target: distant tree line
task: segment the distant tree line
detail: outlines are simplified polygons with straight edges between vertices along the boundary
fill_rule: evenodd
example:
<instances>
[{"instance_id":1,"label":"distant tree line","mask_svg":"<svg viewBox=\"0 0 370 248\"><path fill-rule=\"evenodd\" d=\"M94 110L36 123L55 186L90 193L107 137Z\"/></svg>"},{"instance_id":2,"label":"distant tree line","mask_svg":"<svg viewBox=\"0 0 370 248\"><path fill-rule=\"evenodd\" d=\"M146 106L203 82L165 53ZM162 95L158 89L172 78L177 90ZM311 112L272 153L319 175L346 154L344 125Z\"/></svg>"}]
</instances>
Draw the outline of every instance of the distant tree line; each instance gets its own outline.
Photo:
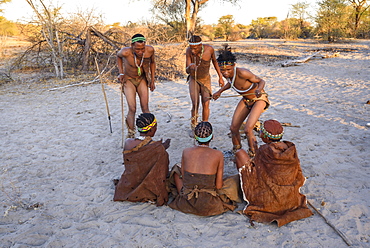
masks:
<instances>
[{"instance_id":1,"label":"distant tree line","mask_svg":"<svg viewBox=\"0 0 370 248\"><path fill-rule=\"evenodd\" d=\"M95 70L94 59L97 58L104 67L101 71L115 75L115 54L121 47L130 45L130 37L136 33L141 33L148 37L150 44L158 46L157 55L162 58L157 63L164 63L156 68L166 68L158 73L158 77L169 79L182 76L183 68L178 55L182 53L186 45L185 41L189 34L201 34L204 40L212 40L219 39L231 41L249 38L259 39L268 38L290 39L307 38L316 38L334 41L343 38L370 38L370 12L368 0L318 0L317 5L317 10L314 15L308 12L310 5L305 2L298 2L292 5L286 18L280 21L275 17L260 17L247 24L236 23L232 15L221 16L217 24L209 25L204 25L202 20L198 15L208 0L152 0L153 4L152 11L155 21L136 23L114 23L110 25L104 24L101 18L91 9L87 9L83 12L75 13L67 17L61 14L61 7L45 4L44 0L25 0L34 9L34 19L28 23L14 23L0 16L0 36L22 35L32 42L32 46L12 65L12 69L29 68L42 68L54 71L57 77L63 78L65 70L69 73ZM6 2L11 0L0 0L0 5ZM239 0L222 0L235 3Z\"/></svg>"}]
</instances>

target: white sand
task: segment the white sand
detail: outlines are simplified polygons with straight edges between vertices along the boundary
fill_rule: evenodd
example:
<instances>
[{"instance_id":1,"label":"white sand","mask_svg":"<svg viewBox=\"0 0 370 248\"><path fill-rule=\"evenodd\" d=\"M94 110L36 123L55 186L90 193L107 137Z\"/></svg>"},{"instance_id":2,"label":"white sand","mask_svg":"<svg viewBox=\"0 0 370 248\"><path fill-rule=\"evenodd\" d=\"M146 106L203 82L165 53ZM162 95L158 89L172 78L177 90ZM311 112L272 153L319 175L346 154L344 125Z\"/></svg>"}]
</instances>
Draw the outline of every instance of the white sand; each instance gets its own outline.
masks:
<instances>
[{"instance_id":1,"label":"white sand","mask_svg":"<svg viewBox=\"0 0 370 248\"><path fill-rule=\"evenodd\" d=\"M30 84L6 84L0 86L1 105L0 110L1 144L0 199L2 206L0 221L0 247L338 247L348 247L337 233L318 215L288 224L280 228L273 224L256 223L252 228L247 218L237 213L229 212L215 217L200 217L175 211L166 206L160 207L146 203L112 202L114 187L111 180L120 177L124 169L122 165L120 98L117 85L106 86L114 133L110 133L101 86L97 84L48 91L52 86L39 82ZM253 51L261 44L275 48L277 53L286 50L288 54L305 55L305 49L335 47L359 49L351 52L343 52L337 57L319 60L313 60L299 66L282 68L276 62L270 66L239 60L239 66L246 67L266 81L271 106L261 117L262 121L272 118L301 127L286 127L284 139L294 142L297 147L302 169L307 181L301 190L307 197L335 227L342 231L354 247L370 247L370 184L369 151L370 141L369 128L365 125L370 122L369 105L365 102L370 99L370 74L369 41L349 44L325 44L273 41L246 41ZM150 109L157 117L159 126L156 138L171 138L170 166L180 161L182 149L193 144L187 133L190 123L190 102L187 85L183 79L172 82L157 83L157 89L151 94ZM215 130L215 138L211 145L222 151L229 151L232 145L227 133L235 105L240 98L224 98L211 102L211 121ZM225 174L236 174L233 164L227 156L225 162ZM217 90L217 79L213 70L213 90ZM40 208L25 207L39 204ZM238 47L242 43L234 43L232 47ZM228 90L224 95L236 94ZM173 118L167 123L170 113ZM239 211L246 204L240 204Z\"/></svg>"}]
</instances>

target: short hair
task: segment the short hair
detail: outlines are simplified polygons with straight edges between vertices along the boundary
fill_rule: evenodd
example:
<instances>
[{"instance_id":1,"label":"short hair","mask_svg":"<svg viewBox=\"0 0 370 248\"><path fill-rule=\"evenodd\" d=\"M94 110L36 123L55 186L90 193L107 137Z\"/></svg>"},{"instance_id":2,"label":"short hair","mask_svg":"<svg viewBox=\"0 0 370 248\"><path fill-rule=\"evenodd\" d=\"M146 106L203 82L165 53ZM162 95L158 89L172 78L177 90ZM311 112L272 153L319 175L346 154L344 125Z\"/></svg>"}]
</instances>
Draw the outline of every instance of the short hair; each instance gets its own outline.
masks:
<instances>
[{"instance_id":1,"label":"short hair","mask_svg":"<svg viewBox=\"0 0 370 248\"><path fill-rule=\"evenodd\" d=\"M201 42L202 41L201 37L196 35L192 35L189 39L188 42L195 43Z\"/></svg>"},{"instance_id":2,"label":"short hair","mask_svg":"<svg viewBox=\"0 0 370 248\"><path fill-rule=\"evenodd\" d=\"M225 44L223 48L218 50L219 56L218 54L217 61L218 63L229 62L235 63L236 61L236 57L231 51L231 47L228 46L228 44Z\"/></svg>"},{"instance_id":3,"label":"short hair","mask_svg":"<svg viewBox=\"0 0 370 248\"><path fill-rule=\"evenodd\" d=\"M143 113L139 115L136 120L136 125L138 128L142 128L146 127L152 123L154 121L155 117L153 114L149 113ZM143 133L147 133L149 130L145 132L140 132Z\"/></svg>"},{"instance_id":4,"label":"short hair","mask_svg":"<svg viewBox=\"0 0 370 248\"><path fill-rule=\"evenodd\" d=\"M140 43L144 43L146 39L145 39L144 35L140 34L134 34L136 35L132 36L131 41L135 41L133 42L132 43L132 44L136 42ZM140 39L135 39L135 38L139 38Z\"/></svg>"},{"instance_id":5,"label":"short hair","mask_svg":"<svg viewBox=\"0 0 370 248\"><path fill-rule=\"evenodd\" d=\"M194 133L197 137L201 138L205 138L209 137L212 134L213 130L211 123L202 121L203 122L198 123L196 127L195 128ZM204 142L199 142L198 140L198 143L207 143L210 141Z\"/></svg>"}]
</instances>

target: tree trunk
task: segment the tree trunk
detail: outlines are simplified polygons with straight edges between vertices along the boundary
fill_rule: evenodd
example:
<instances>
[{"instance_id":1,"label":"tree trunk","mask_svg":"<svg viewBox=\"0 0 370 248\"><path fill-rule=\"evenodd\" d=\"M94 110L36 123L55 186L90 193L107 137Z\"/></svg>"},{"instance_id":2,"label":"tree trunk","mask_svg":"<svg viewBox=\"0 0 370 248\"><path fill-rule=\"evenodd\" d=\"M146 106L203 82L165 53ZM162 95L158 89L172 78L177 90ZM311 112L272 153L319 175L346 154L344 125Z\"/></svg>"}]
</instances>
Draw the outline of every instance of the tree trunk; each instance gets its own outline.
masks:
<instances>
[{"instance_id":1,"label":"tree trunk","mask_svg":"<svg viewBox=\"0 0 370 248\"><path fill-rule=\"evenodd\" d=\"M188 40L191 36L191 19L190 15L191 7L191 0L186 0L185 14L187 33L186 32L186 37Z\"/></svg>"},{"instance_id":2,"label":"tree trunk","mask_svg":"<svg viewBox=\"0 0 370 248\"><path fill-rule=\"evenodd\" d=\"M88 69L89 54L91 46L91 30L89 27L87 30L86 37L85 41L83 54L82 59L82 71L88 71L89 67Z\"/></svg>"}]
</instances>

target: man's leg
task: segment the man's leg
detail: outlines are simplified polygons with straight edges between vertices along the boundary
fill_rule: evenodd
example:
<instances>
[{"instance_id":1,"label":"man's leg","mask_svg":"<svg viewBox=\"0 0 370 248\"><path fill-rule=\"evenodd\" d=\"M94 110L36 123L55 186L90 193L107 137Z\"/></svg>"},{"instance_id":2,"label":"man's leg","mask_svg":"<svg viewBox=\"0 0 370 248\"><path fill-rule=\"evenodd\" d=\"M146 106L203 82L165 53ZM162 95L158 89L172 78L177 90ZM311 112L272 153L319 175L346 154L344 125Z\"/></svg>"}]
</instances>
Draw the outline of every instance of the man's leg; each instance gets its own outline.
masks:
<instances>
[{"instance_id":1,"label":"man's leg","mask_svg":"<svg viewBox=\"0 0 370 248\"><path fill-rule=\"evenodd\" d=\"M241 99L235 109L231 124L230 129L232 136L233 149L236 150L241 148L241 139L239 130L244 120L248 115L249 114L249 110L245 105L243 101Z\"/></svg>"},{"instance_id":2,"label":"man's leg","mask_svg":"<svg viewBox=\"0 0 370 248\"><path fill-rule=\"evenodd\" d=\"M194 129L197 124L197 121L199 105L199 96L200 88L199 84L195 82L196 81L192 78L190 78L189 81L189 89L190 97L192 102L191 115L191 124Z\"/></svg>"},{"instance_id":3,"label":"man's leg","mask_svg":"<svg viewBox=\"0 0 370 248\"><path fill-rule=\"evenodd\" d=\"M130 81L126 81L123 88L125 97L128 105L128 113L126 117L126 122L128 126L128 130L130 138L134 132L135 128L135 123L136 103L136 88Z\"/></svg>"},{"instance_id":4,"label":"man's leg","mask_svg":"<svg viewBox=\"0 0 370 248\"><path fill-rule=\"evenodd\" d=\"M149 88L148 88L146 80L143 77L140 83L137 87L136 89L139 96L140 104L142 112L143 113L150 113L149 108Z\"/></svg>"},{"instance_id":5,"label":"man's leg","mask_svg":"<svg viewBox=\"0 0 370 248\"><path fill-rule=\"evenodd\" d=\"M250 151L255 152L256 138L254 134L253 133L253 129L261 114L266 106L266 102L262 101L256 101L253 106L250 112L246 122L245 128L244 130L247 137L249 147Z\"/></svg>"},{"instance_id":6,"label":"man's leg","mask_svg":"<svg viewBox=\"0 0 370 248\"><path fill-rule=\"evenodd\" d=\"M207 91L202 87L200 87L201 92L202 108L202 121L207 121L209 120L210 112L210 104L211 96L208 91Z\"/></svg>"}]
</instances>

